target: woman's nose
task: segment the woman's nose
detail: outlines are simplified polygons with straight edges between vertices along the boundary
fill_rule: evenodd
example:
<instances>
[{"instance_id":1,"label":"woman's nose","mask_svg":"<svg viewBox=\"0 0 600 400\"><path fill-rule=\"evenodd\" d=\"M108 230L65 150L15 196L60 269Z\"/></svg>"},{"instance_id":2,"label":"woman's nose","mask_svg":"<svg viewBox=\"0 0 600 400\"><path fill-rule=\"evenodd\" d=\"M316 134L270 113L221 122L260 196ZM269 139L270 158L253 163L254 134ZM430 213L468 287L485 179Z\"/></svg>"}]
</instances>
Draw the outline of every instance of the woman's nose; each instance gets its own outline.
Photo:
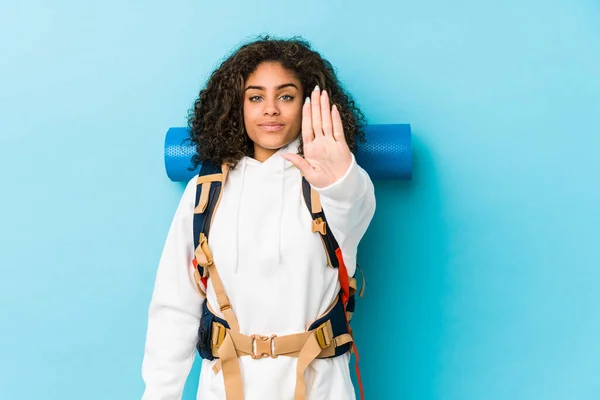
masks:
<instances>
[{"instance_id":1,"label":"woman's nose","mask_svg":"<svg viewBox=\"0 0 600 400\"><path fill-rule=\"evenodd\" d=\"M265 106L263 111L265 115L275 115L279 114L279 111L276 99L266 99L264 103L263 103Z\"/></svg>"}]
</instances>

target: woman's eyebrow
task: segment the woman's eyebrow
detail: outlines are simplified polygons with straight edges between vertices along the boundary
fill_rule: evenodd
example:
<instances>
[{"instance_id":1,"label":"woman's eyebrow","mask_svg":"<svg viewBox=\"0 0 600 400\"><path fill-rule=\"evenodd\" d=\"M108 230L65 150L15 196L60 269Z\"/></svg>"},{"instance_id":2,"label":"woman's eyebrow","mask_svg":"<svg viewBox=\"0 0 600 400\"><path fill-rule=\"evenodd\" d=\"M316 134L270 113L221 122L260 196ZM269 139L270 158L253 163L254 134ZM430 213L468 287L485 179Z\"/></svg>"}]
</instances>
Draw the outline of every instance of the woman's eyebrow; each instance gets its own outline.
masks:
<instances>
[{"instance_id":1,"label":"woman's eyebrow","mask_svg":"<svg viewBox=\"0 0 600 400\"><path fill-rule=\"evenodd\" d=\"M286 87L293 87L297 89L299 88L293 83L286 83L281 85L280 85L275 88L276 90L280 90ZM244 90L246 91L250 89L265 90L265 87L261 86L249 86Z\"/></svg>"}]
</instances>

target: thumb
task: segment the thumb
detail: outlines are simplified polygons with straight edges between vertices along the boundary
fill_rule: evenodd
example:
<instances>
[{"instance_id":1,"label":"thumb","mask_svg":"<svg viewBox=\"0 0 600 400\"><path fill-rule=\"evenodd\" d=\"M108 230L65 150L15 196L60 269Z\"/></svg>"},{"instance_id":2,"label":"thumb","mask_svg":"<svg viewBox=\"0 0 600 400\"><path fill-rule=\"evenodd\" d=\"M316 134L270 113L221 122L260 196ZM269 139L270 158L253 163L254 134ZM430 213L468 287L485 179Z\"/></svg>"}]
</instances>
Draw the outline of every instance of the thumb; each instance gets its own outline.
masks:
<instances>
[{"instance_id":1,"label":"thumb","mask_svg":"<svg viewBox=\"0 0 600 400\"><path fill-rule=\"evenodd\" d=\"M285 159L289 161L298 169L308 178L313 171L312 167L304 158L297 154L286 153L281 155Z\"/></svg>"}]
</instances>

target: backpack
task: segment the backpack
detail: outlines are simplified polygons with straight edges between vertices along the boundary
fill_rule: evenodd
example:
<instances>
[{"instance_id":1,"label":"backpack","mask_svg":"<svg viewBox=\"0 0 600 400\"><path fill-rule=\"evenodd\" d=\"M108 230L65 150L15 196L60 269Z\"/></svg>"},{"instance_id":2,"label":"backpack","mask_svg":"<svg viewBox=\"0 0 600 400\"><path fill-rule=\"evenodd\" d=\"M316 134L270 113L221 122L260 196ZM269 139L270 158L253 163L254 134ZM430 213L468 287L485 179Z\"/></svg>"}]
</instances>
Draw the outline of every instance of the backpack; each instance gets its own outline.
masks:
<instances>
[{"instance_id":1,"label":"backpack","mask_svg":"<svg viewBox=\"0 0 600 400\"><path fill-rule=\"evenodd\" d=\"M284 355L298 358L295 400L305 400L304 371L311 361L317 358L337 357L350 351L356 354L356 370L361 392L361 399L364 399L362 385L358 368L358 355L349 323L355 308L356 278L348 276L340 248L327 223L318 194L302 176L302 194L312 218L312 231L319 234L324 246L329 267L337 269L340 283L340 293L325 313L317 318L309 327L306 332L283 336L244 335L240 333L238 323L218 273L208 243L211 225L220 202L229 169L226 163L220 166L207 162L202 165L198 176L195 203L193 229L195 252L193 261L194 275L199 291L206 297L203 291L210 276L220 310L224 318L219 317L204 300L198 335L198 341L196 347L201 357L210 360L218 359L213 368L215 374L222 368L227 400L243 400L242 380L237 357L249 356L255 359ZM364 277L360 297L364 290Z\"/></svg>"}]
</instances>

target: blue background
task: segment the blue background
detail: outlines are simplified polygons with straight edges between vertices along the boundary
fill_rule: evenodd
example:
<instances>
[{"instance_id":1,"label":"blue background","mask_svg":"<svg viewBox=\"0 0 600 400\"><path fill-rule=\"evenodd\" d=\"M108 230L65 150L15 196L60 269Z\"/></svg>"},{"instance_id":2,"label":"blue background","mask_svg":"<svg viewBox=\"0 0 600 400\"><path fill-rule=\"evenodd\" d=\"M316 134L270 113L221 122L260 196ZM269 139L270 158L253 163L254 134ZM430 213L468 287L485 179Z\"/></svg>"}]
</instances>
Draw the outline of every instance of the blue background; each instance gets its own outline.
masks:
<instances>
[{"instance_id":1,"label":"blue background","mask_svg":"<svg viewBox=\"0 0 600 400\"><path fill-rule=\"evenodd\" d=\"M143 391L140 370L145 338L146 316L160 252L183 186L167 179L163 164L163 140L168 127L185 125L185 116L203 83L222 57L243 41L265 31L280 36L302 34L337 67L341 79L358 100L371 123L411 123L414 136L414 176L411 182L376 183L378 211L358 256L367 274L367 297L359 303L355 323L367 399L461 400L550 399L600 399L600 327L600 184L600 3L591 0L425 1L412 2L336 0L226 2L160 1L3 1L0 7L0 316L0 399L137 399ZM188 381L184 400L194 399L198 363Z\"/></svg>"}]
</instances>

